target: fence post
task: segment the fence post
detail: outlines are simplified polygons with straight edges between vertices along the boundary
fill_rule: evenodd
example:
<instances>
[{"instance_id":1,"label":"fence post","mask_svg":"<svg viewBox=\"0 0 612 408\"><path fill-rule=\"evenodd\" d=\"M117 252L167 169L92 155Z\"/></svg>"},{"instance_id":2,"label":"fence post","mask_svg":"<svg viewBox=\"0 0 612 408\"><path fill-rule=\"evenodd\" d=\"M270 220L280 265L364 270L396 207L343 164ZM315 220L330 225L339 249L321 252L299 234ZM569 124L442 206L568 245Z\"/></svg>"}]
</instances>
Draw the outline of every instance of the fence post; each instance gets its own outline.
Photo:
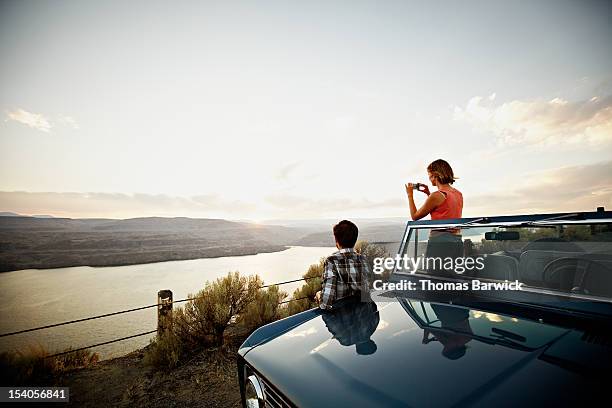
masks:
<instances>
[{"instance_id":1,"label":"fence post","mask_svg":"<svg viewBox=\"0 0 612 408\"><path fill-rule=\"evenodd\" d=\"M158 293L157 300L158 322L157 333L158 337L162 335L162 333L170 328L172 324L173 296L172 290L159 290Z\"/></svg>"}]
</instances>

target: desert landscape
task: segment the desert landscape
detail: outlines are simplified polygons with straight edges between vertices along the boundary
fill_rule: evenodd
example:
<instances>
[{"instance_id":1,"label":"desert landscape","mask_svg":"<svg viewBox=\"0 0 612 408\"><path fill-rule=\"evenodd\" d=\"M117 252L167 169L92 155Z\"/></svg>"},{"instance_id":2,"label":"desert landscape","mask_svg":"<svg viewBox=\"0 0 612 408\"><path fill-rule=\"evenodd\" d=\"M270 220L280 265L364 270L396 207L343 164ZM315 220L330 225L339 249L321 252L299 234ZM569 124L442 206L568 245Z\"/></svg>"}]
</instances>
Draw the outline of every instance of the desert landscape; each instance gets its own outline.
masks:
<instances>
[{"instance_id":1,"label":"desert landscape","mask_svg":"<svg viewBox=\"0 0 612 408\"><path fill-rule=\"evenodd\" d=\"M5 213L0 219L0 272L34 268L41 269L77 266L117 266L176 260L246 255L284 250L288 246L334 246L331 230L332 220L327 227L324 223L275 225L212 219L177 217L173 218L155 217L134 218L122 220L110 219L81 219L23 216ZM401 239L404 227L400 220L363 220L360 238L375 243L395 243Z\"/></svg>"}]
</instances>

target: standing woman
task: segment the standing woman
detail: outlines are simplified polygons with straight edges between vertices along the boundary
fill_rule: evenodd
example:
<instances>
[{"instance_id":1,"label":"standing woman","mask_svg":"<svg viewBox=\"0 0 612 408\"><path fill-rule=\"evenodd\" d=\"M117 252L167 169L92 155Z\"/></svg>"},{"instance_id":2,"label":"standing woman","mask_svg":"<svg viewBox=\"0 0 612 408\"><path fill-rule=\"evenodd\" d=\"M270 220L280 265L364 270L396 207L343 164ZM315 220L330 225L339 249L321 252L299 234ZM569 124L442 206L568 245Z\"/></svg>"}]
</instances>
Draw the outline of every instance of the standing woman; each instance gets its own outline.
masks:
<instances>
[{"instance_id":1,"label":"standing woman","mask_svg":"<svg viewBox=\"0 0 612 408\"><path fill-rule=\"evenodd\" d=\"M455 181L454 173L450 165L445 160L439 159L431 163L427 168L428 177L430 181L438 190L431 194L427 185L421 185L419 190L428 196L424 204L417 210L413 197L415 184L411 183L405 185L409 203L410 213L412 220L418 220L430 214L432 220L442 219L461 218L462 214L463 202L462 193L450 185Z\"/></svg>"},{"instance_id":2,"label":"standing woman","mask_svg":"<svg viewBox=\"0 0 612 408\"><path fill-rule=\"evenodd\" d=\"M463 200L462 193L458 190L451 186L456 179L450 165L445 160L439 159L433 162L426 168L430 182L438 189L431 194L427 185L419 185L419 190L428 196L421 208L417 209L413 197L415 185L411 183L405 185L409 201L410 213L412 220L418 220L430 214L432 220L462 218ZM458 228L432 228L429 232L429 237L425 253L425 258L437 258L444 259L448 257L455 259L464 256L463 241ZM434 262L434 267L427 267L428 272L436 275L453 276L453 270L442 266L437 266Z\"/></svg>"}]
</instances>

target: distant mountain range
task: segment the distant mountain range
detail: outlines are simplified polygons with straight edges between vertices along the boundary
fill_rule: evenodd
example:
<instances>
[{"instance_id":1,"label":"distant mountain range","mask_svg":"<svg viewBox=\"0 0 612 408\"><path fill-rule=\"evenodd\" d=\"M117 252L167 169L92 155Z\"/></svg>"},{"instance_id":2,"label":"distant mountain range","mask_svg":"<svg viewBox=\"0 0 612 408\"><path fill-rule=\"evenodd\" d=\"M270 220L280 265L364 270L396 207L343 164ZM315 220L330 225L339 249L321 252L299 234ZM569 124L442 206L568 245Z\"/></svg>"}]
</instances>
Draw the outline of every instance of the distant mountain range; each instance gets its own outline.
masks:
<instances>
[{"instance_id":1,"label":"distant mountain range","mask_svg":"<svg viewBox=\"0 0 612 408\"><path fill-rule=\"evenodd\" d=\"M17 213L0 213L0 271L34 268L48 268L85 265L96 266L120 265L184 259L242 255L278 251L292 245L309 246L335 246L331 228L334 221L309 221L289 222L285 225L229 221L221 219L148 217L125 219L78 219L37 216L22 216ZM396 219L354 221L360 228L360 238L370 242L391 243L400 241L406 224Z\"/></svg>"},{"instance_id":2,"label":"distant mountain range","mask_svg":"<svg viewBox=\"0 0 612 408\"><path fill-rule=\"evenodd\" d=\"M4 216L7 217L25 217L44 218L54 218L54 216L50 215L31 215L33 216L22 215L12 212L0 212L0 217Z\"/></svg>"}]
</instances>

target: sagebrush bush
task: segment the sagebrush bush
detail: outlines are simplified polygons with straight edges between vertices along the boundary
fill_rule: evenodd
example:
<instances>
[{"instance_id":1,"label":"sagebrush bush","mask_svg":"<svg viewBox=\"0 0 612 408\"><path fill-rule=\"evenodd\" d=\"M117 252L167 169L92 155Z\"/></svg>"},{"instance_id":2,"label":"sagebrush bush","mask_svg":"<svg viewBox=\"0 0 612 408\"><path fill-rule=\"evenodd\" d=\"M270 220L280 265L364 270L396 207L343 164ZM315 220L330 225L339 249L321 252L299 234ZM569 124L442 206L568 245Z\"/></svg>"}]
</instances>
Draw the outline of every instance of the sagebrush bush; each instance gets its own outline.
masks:
<instances>
[{"instance_id":1,"label":"sagebrush bush","mask_svg":"<svg viewBox=\"0 0 612 408\"><path fill-rule=\"evenodd\" d=\"M144 357L144 363L159 368L173 368L178 366L184 354L184 350L183 343L181 339L174 330L170 329L165 331L162 335L152 339L148 348L146 349Z\"/></svg>"},{"instance_id":2,"label":"sagebrush bush","mask_svg":"<svg viewBox=\"0 0 612 408\"><path fill-rule=\"evenodd\" d=\"M321 290L322 277L323 275L325 258L321 258L317 264L311 264L308 270L303 276L303 279L307 279L301 288L295 290L292 297L296 299L307 297L304 299L289 302L286 311L287 315L292 315L312 308L318 305L315 299L316 293Z\"/></svg>"},{"instance_id":3,"label":"sagebrush bush","mask_svg":"<svg viewBox=\"0 0 612 408\"><path fill-rule=\"evenodd\" d=\"M282 307L279 303L285 300L287 293L280 290L278 286L274 285L266 289L260 289L251 303L248 304L244 313L239 317L239 321L246 327L250 329L254 329L277 320L282 317Z\"/></svg>"},{"instance_id":4,"label":"sagebrush bush","mask_svg":"<svg viewBox=\"0 0 612 408\"><path fill-rule=\"evenodd\" d=\"M371 273L369 277L370 284L376 279L382 279L383 281L387 281L392 271L387 269L385 269L382 273L378 274L374 274L374 258L386 258L390 256L389 252L388 252L384 246L370 243L364 240L361 240L356 243L355 247L355 251L363 255L367 258Z\"/></svg>"},{"instance_id":5,"label":"sagebrush bush","mask_svg":"<svg viewBox=\"0 0 612 408\"><path fill-rule=\"evenodd\" d=\"M242 314L250 303L254 300L263 283L258 275L243 277L238 272L234 272L213 282L206 282L205 288L194 295L190 294L189 297L197 298L186 303L183 309L177 311L173 318L177 331L185 340L187 346L191 348L208 344L216 346L222 345L224 333L233 316Z\"/></svg>"},{"instance_id":6,"label":"sagebrush bush","mask_svg":"<svg viewBox=\"0 0 612 408\"><path fill-rule=\"evenodd\" d=\"M99 354L93 352L88 349L81 350L72 352L58 356L53 358L55 361L56 367L56 371L65 371L77 368L85 368L97 363L99 360ZM69 351L73 349L69 348L64 351Z\"/></svg>"},{"instance_id":7,"label":"sagebrush bush","mask_svg":"<svg viewBox=\"0 0 612 408\"><path fill-rule=\"evenodd\" d=\"M45 384L53 378L67 371L79 368L83 368L91 366L99 361L99 355L87 349L54 357L48 357L55 353L49 353L43 345L29 345L25 350L4 352L0 353L0 373L2 385L36 385ZM70 348L63 351L68 351L72 348Z\"/></svg>"}]
</instances>

